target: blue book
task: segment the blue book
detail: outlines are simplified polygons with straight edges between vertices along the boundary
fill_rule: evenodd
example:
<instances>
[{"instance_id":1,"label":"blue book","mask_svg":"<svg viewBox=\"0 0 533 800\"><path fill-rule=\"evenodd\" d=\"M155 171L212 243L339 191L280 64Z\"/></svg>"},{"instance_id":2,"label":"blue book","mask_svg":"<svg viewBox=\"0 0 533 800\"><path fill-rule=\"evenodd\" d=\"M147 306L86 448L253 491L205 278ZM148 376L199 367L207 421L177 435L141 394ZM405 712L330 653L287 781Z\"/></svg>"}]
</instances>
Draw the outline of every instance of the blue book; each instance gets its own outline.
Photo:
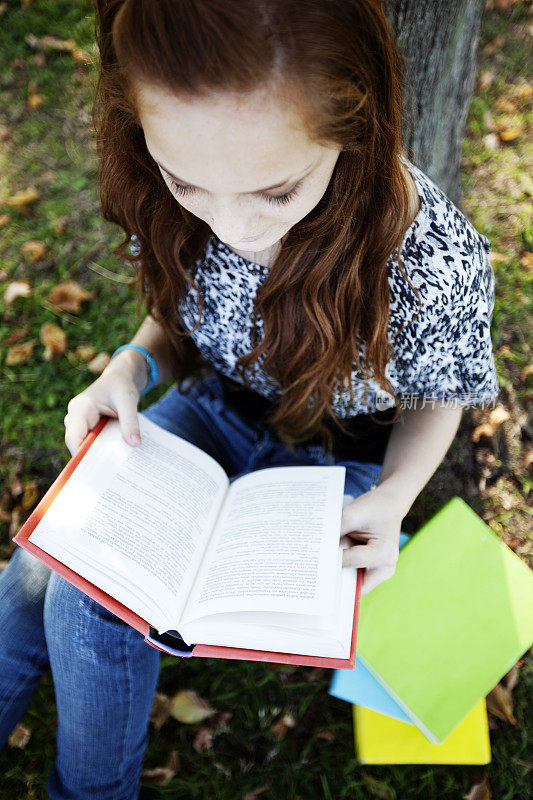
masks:
<instances>
[{"instance_id":1,"label":"blue book","mask_svg":"<svg viewBox=\"0 0 533 800\"><path fill-rule=\"evenodd\" d=\"M335 669L328 692L333 696L359 706L370 709L401 721L413 724L409 718L381 685L359 661L356 654L355 670L347 670ZM409 541L410 535L401 532L399 543L400 550Z\"/></svg>"}]
</instances>

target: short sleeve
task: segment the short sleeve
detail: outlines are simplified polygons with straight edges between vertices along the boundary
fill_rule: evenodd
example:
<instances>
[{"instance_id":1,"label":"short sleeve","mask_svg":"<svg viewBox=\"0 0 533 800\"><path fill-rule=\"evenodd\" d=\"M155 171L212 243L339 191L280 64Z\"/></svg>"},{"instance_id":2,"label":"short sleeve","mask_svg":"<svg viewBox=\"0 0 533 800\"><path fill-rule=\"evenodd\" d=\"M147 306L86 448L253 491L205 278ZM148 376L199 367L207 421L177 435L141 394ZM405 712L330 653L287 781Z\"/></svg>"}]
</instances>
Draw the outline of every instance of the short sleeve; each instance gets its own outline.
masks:
<instances>
[{"instance_id":1,"label":"short sleeve","mask_svg":"<svg viewBox=\"0 0 533 800\"><path fill-rule=\"evenodd\" d=\"M449 331L450 343L453 354L453 367L456 374L457 400L460 405L488 405L495 402L499 389L490 332L494 307L495 291L495 281L493 269L488 257L489 247L482 241L476 253L472 280L457 299Z\"/></svg>"}]
</instances>

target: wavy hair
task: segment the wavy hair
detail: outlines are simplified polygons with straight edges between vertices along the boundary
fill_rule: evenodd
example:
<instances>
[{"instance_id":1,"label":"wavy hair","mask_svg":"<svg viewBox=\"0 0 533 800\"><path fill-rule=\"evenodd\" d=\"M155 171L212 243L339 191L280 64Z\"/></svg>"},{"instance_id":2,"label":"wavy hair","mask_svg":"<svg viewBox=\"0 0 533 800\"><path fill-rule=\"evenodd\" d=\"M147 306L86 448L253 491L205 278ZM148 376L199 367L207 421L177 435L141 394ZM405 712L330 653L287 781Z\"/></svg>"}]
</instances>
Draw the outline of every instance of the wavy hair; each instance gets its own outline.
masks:
<instances>
[{"instance_id":1,"label":"wavy hair","mask_svg":"<svg viewBox=\"0 0 533 800\"><path fill-rule=\"evenodd\" d=\"M96 32L101 66L92 110L97 139L101 204L104 217L122 227L126 237L115 249L116 254L138 264L138 275L132 282L149 313L164 327L173 358L172 373L179 384L205 364L190 335L202 322L203 299L194 279L194 265L205 250L211 231L208 225L176 202L146 146L135 103L134 81L168 89L184 100L214 91L250 92L269 83L282 87L283 97L296 97L310 139L320 143L334 143L342 148L327 188L319 203L287 233L280 250L255 298L251 351L236 362L244 386L250 386L246 372L261 360L261 367L282 386L282 397L264 420L289 447L318 435L331 450L331 421L347 432L330 407L333 391L346 387L354 399L353 379L364 381L366 399L370 377L395 398L396 410L389 424L398 418L401 405L384 371L393 351L387 332L390 298L386 262L395 249L401 276L410 283L400 261L400 252L410 220L410 194L402 163L402 64L380 0L97 0ZM191 332L184 325L177 306L191 285L198 296L199 318ZM129 251L132 233L139 239L140 251L133 257ZM263 338L259 340L257 318L263 319Z\"/></svg>"}]
</instances>

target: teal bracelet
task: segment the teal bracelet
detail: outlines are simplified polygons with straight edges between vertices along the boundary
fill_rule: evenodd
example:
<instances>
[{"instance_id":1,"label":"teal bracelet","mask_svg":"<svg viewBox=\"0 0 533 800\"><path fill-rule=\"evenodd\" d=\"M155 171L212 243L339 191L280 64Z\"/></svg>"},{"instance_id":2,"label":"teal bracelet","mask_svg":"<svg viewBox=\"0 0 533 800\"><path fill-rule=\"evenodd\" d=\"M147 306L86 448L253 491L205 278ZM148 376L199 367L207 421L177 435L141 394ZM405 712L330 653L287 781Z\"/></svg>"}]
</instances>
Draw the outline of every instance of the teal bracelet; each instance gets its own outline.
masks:
<instances>
[{"instance_id":1,"label":"teal bracelet","mask_svg":"<svg viewBox=\"0 0 533 800\"><path fill-rule=\"evenodd\" d=\"M159 379L159 373L156 360L150 352L144 348L140 346L132 344L125 344L116 349L112 355L111 359L122 350L127 349L133 349L139 352L145 358L149 376L148 384L147 385L140 394L141 396L148 392L154 385L156 385Z\"/></svg>"}]
</instances>

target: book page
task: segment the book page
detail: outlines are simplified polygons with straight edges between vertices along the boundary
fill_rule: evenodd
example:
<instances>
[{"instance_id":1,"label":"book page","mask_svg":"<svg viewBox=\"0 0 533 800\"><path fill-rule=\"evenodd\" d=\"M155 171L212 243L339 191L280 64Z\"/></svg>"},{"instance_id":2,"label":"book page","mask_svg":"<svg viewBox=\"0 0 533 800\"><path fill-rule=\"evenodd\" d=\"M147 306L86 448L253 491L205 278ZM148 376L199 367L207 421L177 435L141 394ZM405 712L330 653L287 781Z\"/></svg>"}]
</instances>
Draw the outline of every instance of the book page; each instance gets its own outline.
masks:
<instances>
[{"instance_id":1,"label":"book page","mask_svg":"<svg viewBox=\"0 0 533 800\"><path fill-rule=\"evenodd\" d=\"M70 553L86 553L85 560L97 564L104 563L119 575L126 574L132 585L137 584L169 608L175 622L188 593L229 483L223 468L203 451L139 415L142 444L134 449L123 441L117 420L108 422L30 536L31 541L66 564L61 547L62 542L68 543ZM83 565L67 564L84 577ZM106 592L108 587L99 584Z\"/></svg>"},{"instance_id":2,"label":"book page","mask_svg":"<svg viewBox=\"0 0 533 800\"><path fill-rule=\"evenodd\" d=\"M222 612L235 611L278 611L288 613L325 614L332 610L334 595L331 589L336 579L345 472L344 466L269 467L238 478L231 486L183 615L184 621Z\"/></svg>"}]
</instances>

